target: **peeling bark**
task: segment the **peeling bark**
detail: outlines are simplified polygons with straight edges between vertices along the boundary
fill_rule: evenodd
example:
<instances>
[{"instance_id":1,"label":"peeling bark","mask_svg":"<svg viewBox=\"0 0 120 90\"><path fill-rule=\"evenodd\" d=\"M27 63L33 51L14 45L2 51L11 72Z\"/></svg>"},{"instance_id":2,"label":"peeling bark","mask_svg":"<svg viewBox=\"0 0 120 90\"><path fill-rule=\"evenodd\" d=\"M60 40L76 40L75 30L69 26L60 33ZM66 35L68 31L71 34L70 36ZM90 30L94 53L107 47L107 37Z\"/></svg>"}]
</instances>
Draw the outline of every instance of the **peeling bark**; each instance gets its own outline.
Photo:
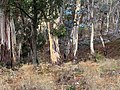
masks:
<instances>
[{"instance_id":1,"label":"peeling bark","mask_svg":"<svg viewBox=\"0 0 120 90\"><path fill-rule=\"evenodd\" d=\"M52 63L56 63L60 61L60 57L59 52L60 54L59 50L58 37L54 36L50 33L50 31L53 27L52 23L50 22L48 22L48 33L49 37L50 49L50 56Z\"/></svg>"},{"instance_id":2,"label":"peeling bark","mask_svg":"<svg viewBox=\"0 0 120 90\"><path fill-rule=\"evenodd\" d=\"M1 44L1 51L0 49L1 53L1 61L5 63L7 66L11 66L12 68L13 64L14 66L17 59L16 46L16 39L15 28L13 18L12 20L9 16L9 12L6 12L6 7L2 8L0 8L0 34L1 42L0 40Z\"/></svg>"}]
</instances>

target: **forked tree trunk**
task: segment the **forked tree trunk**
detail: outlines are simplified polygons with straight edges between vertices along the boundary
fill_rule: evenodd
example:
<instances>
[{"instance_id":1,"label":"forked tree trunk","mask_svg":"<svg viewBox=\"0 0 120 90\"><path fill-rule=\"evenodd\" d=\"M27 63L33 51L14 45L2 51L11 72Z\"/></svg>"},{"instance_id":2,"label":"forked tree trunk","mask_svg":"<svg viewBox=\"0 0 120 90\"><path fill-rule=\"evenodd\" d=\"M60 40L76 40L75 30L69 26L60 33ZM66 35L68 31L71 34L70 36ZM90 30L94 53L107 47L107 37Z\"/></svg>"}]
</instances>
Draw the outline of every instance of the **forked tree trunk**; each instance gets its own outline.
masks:
<instances>
[{"instance_id":1,"label":"forked tree trunk","mask_svg":"<svg viewBox=\"0 0 120 90\"><path fill-rule=\"evenodd\" d=\"M76 12L75 15L74 21L76 21L76 25L74 26L72 31L73 35L73 46L72 44L73 48L73 61L76 61L77 58L76 55L78 47L78 36L79 22L79 16ZM80 4L79 0L76 0L76 8L75 12L79 11L80 9Z\"/></svg>"},{"instance_id":2,"label":"forked tree trunk","mask_svg":"<svg viewBox=\"0 0 120 90\"><path fill-rule=\"evenodd\" d=\"M48 33L49 37L50 49L50 57L53 64L57 63L57 61L58 63L60 59L59 50L58 37L57 36L53 36L50 32L52 28L53 30L53 24L50 22L48 22Z\"/></svg>"},{"instance_id":3,"label":"forked tree trunk","mask_svg":"<svg viewBox=\"0 0 120 90\"><path fill-rule=\"evenodd\" d=\"M76 20L77 18L77 14L76 13L72 13L71 17L68 21L67 17L65 21L64 22L64 23L66 27L67 32L66 30L67 33L65 39L65 49L64 56L65 60L73 59L73 61L76 57L76 55L78 44L78 32L77 29L78 31L77 26L78 28L77 23L75 27L74 24L75 23L70 23L70 21L74 22L75 19L75 21L79 22L79 19L78 21ZM66 3L76 5L76 1L78 0L71 1L73 0L70 0ZM72 10L72 11L76 12L77 11L79 7L75 8L73 7L75 6L71 6Z\"/></svg>"},{"instance_id":4,"label":"forked tree trunk","mask_svg":"<svg viewBox=\"0 0 120 90\"><path fill-rule=\"evenodd\" d=\"M1 38L0 36L1 40L1 51L0 49L1 53L1 61L5 63L7 66L14 65L15 65L17 57L16 48L16 39L15 28L13 18L12 20L9 16L9 13L5 11L7 9L2 8L4 9L0 8L0 34Z\"/></svg>"}]
</instances>

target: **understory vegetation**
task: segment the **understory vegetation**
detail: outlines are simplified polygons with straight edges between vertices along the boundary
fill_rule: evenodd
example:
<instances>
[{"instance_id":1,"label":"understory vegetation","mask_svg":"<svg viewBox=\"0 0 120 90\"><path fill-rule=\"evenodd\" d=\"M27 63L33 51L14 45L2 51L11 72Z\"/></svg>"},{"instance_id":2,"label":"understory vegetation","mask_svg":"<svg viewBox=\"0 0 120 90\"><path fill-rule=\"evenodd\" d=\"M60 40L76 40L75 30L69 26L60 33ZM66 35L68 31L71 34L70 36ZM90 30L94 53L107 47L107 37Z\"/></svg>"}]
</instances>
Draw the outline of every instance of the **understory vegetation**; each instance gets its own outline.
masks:
<instances>
[{"instance_id":1,"label":"understory vegetation","mask_svg":"<svg viewBox=\"0 0 120 90\"><path fill-rule=\"evenodd\" d=\"M0 0L0 90L120 90L120 0Z\"/></svg>"},{"instance_id":2,"label":"understory vegetation","mask_svg":"<svg viewBox=\"0 0 120 90\"><path fill-rule=\"evenodd\" d=\"M119 90L120 88L120 60L106 59L106 61L101 61L98 63L93 62L89 61L85 62L81 62L75 65L72 64L72 62L65 63L64 65L60 66L56 65L54 66L48 63L42 63L38 66L36 67L33 65L22 65L18 70L14 70L3 68L0 69L0 90Z\"/></svg>"}]
</instances>

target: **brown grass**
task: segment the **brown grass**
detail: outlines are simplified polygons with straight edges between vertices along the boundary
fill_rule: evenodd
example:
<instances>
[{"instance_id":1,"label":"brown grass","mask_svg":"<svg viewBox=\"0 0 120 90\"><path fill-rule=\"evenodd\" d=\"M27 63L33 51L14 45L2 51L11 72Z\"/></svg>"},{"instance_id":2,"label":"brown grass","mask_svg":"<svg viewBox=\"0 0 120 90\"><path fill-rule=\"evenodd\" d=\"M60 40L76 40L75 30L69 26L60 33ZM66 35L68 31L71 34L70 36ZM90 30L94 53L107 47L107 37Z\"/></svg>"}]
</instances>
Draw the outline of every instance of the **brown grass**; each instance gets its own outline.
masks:
<instances>
[{"instance_id":1,"label":"brown grass","mask_svg":"<svg viewBox=\"0 0 120 90\"><path fill-rule=\"evenodd\" d=\"M52 66L51 64L47 63L45 64L41 63L38 67L31 65L23 65L22 67L15 71L9 69L3 68L0 69L0 90L120 90L120 60L114 60L110 59L105 61L101 60L102 61L98 63L94 63L89 61L85 62L81 62L75 65L74 65L70 62L65 64L61 66Z\"/></svg>"}]
</instances>

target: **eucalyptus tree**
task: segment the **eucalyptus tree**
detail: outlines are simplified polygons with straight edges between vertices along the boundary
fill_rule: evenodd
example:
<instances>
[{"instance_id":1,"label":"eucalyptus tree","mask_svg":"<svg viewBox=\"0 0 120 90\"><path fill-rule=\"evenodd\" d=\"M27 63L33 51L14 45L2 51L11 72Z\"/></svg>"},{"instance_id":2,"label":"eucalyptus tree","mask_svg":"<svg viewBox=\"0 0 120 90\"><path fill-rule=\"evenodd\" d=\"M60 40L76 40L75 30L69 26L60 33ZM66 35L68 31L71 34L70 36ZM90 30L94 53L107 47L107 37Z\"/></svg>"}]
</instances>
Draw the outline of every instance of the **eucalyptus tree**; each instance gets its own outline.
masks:
<instances>
[{"instance_id":1,"label":"eucalyptus tree","mask_svg":"<svg viewBox=\"0 0 120 90\"><path fill-rule=\"evenodd\" d=\"M94 55L95 54L94 45L94 20L93 22L94 18L94 0L92 0L92 4L91 15L92 20L91 33L91 39L90 44L91 54Z\"/></svg>"},{"instance_id":2,"label":"eucalyptus tree","mask_svg":"<svg viewBox=\"0 0 120 90\"><path fill-rule=\"evenodd\" d=\"M65 49L65 54L64 52L65 57L69 57L67 58L68 60L70 56L71 57L70 60L72 57L73 62L76 62L77 56L76 57L78 46L78 34L79 30L83 24L83 17L86 15L87 11L85 7L84 8L85 1L83 0L70 0L64 3L64 5L65 9L64 7L64 16L63 14L64 18L64 24L66 28L66 32L67 34L65 35L68 35L64 38L66 38L65 45L66 46Z\"/></svg>"},{"instance_id":3,"label":"eucalyptus tree","mask_svg":"<svg viewBox=\"0 0 120 90\"><path fill-rule=\"evenodd\" d=\"M68 54L72 54L69 52L72 52L72 39L73 41L72 37L73 38L72 34L72 30L74 26L74 13L75 1L74 0L70 0L66 2L65 0L64 5L64 22L63 22L65 26L66 30L66 34L67 32L65 39L65 47L64 56L66 59L70 59L69 58L70 55Z\"/></svg>"},{"instance_id":4,"label":"eucalyptus tree","mask_svg":"<svg viewBox=\"0 0 120 90\"><path fill-rule=\"evenodd\" d=\"M1 35L0 40L1 40L0 43L1 43L0 46L1 58L1 62L6 62L4 63L8 65L9 66L10 66L14 65L17 59L16 44L16 39L15 28L14 21L10 14L10 11L9 0L1 0L0 3L0 37Z\"/></svg>"},{"instance_id":5,"label":"eucalyptus tree","mask_svg":"<svg viewBox=\"0 0 120 90\"><path fill-rule=\"evenodd\" d=\"M27 20L29 20L29 21L31 24L31 42L30 40L31 46L31 52L33 63L38 63L37 54L37 47L38 39L37 41L38 37L38 26L41 20L42 21L49 22L53 22L55 18L56 19L58 17L59 9L62 3L62 1L60 0L11 0L11 5L19 9Z\"/></svg>"}]
</instances>

